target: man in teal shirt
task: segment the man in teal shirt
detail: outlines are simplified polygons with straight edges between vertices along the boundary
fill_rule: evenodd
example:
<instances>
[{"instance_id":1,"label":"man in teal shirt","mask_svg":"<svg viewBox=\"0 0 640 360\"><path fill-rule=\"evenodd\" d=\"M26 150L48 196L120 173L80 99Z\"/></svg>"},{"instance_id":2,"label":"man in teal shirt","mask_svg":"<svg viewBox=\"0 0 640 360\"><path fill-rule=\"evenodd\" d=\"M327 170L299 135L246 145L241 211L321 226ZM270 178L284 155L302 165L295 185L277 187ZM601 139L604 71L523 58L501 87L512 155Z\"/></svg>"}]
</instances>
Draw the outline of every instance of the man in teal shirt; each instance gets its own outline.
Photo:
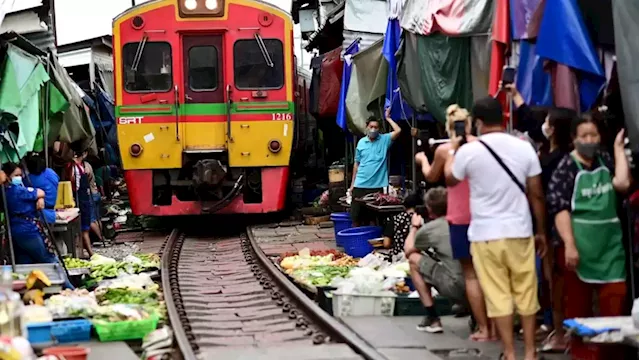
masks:
<instances>
[{"instance_id":1,"label":"man in teal shirt","mask_svg":"<svg viewBox=\"0 0 640 360\"><path fill-rule=\"evenodd\" d=\"M351 187L351 194L353 200L351 204L351 215L354 227L358 226L365 225L372 220L365 207L362 203L356 200L361 198L369 194L382 192L383 188L388 187L388 176L387 160L388 150L394 140L398 138L401 129L390 117L388 108L386 114L386 120L392 128L392 132L387 134L379 134L379 121L374 117L370 117L367 121L367 136L359 140L356 150Z\"/></svg>"}]
</instances>

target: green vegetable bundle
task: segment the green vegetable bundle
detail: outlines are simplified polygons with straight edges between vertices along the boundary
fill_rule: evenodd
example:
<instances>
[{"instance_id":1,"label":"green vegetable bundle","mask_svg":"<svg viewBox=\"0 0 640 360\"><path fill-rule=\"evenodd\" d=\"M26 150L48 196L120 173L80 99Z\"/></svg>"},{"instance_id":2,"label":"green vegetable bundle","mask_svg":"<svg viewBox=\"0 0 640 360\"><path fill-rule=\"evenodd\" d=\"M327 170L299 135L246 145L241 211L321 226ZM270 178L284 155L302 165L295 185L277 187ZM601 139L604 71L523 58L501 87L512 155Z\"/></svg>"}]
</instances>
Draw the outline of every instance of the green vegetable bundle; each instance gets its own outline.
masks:
<instances>
[{"instance_id":1,"label":"green vegetable bundle","mask_svg":"<svg viewBox=\"0 0 640 360\"><path fill-rule=\"evenodd\" d=\"M292 273L293 278L300 283L315 286L328 286L335 277L346 277L349 273L352 267L348 266L315 266L309 268L296 270Z\"/></svg>"}]
</instances>

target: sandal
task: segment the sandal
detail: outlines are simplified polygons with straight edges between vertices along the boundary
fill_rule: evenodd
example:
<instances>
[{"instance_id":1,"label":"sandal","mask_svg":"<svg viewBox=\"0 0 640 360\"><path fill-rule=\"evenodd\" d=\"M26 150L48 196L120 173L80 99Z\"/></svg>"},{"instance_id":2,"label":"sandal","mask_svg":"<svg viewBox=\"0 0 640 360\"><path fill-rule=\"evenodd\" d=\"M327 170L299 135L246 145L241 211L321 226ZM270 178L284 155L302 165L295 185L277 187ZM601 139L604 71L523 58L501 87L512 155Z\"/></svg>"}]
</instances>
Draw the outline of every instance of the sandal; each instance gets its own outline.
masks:
<instances>
[{"instance_id":1,"label":"sandal","mask_svg":"<svg viewBox=\"0 0 640 360\"><path fill-rule=\"evenodd\" d=\"M567 338L569 336L565 336L565 343L563 348L556 347L562 344L556 344L555 346L551 343L553 338L555 334L555 330L550 332L546 339L543 341L542 345L538 350L539 353L552 353L563 354L561 353L567 354L569 351L569 342Z\"/></svg>"}]
</instances>

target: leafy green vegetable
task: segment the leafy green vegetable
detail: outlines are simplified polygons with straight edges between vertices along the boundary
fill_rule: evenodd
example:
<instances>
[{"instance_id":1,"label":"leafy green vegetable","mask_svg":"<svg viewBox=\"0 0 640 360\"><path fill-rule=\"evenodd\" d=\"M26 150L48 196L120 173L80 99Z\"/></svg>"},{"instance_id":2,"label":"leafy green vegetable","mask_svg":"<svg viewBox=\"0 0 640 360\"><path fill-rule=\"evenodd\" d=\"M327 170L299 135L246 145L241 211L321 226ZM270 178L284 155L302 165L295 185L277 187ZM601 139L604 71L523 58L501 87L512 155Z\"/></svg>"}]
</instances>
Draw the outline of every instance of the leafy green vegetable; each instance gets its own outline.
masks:
<instances>
[{"instance_id":1,"label":"leafy green vegetable","mask_svg":"<svg viewBox=\"0 0 640 360\"><path fill-rule=\"evenodd\" d=\"M351 269L353 267L345 266L315 266L310 268L295 270L292 275L295 280L301 283L314 286L328 286L335 277L346 277Z\"/></svg>"}]
</instances>

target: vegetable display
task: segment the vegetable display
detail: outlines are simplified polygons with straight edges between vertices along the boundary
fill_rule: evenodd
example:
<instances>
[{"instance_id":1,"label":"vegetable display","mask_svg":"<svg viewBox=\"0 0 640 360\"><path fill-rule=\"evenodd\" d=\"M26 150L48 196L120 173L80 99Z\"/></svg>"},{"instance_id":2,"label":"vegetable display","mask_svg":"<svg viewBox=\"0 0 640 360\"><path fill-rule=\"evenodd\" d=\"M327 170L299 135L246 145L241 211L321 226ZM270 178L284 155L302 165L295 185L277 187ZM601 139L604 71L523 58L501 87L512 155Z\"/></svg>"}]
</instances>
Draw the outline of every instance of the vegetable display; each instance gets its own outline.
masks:
<instances>
[{"instance_id":1,"label":"vegetable display","mask_svg":"<svg viewBox=\"0 0 640 360\"><path fill-rule=\"evenodd\" d=\"M352 267L347 266L316 266L311 268L295 270L292 274L293 278L300 283L313 286L328 286L335 277L346 277Z\"/></svg>"},{"instance_id":2,"label":"vegetable display","mask_svg":"<svg viewBox=\"0 0 640 360\"><path fill-rule=\"evenodd\" d=\"M76 258L65 258L64 261L65 266L69 269L83 268L87 268L91 266L91 264L89 261Z\"/></svg>"}]
</instances>

